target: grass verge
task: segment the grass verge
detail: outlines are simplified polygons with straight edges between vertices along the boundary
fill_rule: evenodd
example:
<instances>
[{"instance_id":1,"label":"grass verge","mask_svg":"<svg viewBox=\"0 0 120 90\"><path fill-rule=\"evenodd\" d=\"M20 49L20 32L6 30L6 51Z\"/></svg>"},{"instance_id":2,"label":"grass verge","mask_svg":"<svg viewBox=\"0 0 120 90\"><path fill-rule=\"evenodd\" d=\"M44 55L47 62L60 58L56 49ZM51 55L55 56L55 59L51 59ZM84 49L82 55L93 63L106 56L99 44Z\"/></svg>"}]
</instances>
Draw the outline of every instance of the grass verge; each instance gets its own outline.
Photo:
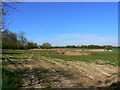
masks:
<instances>
[{"instance_id":1,"label":"grass verge","mask_svg":"<svg viewBox=\"0 0 120 90\"><path fill-rule=\"evenodd\" d=\"M23 82L21 76L20 76L16 73L12 71L11 70L4 67L2 67L2 80L3 78L2 83L2 87L3 89L8 88L17 88L21 87Z\"/></svg>"}]
</instances>

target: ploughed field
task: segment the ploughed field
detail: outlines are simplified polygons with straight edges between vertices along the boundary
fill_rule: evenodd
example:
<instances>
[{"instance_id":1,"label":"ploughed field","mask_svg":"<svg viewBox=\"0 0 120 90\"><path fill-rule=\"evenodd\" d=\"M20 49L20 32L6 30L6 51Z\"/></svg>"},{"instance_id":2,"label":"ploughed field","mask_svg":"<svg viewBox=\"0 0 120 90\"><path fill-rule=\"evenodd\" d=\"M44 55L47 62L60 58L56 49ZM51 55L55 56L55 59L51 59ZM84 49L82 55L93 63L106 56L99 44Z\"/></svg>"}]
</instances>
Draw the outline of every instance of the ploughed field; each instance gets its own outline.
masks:
<instances>
[{"instance_id":1,"label":"ploughed field","mask_svg":"<svg viewBox=\"0 0 120 90\"><path fill-rule=\"evenodd\" d=\"M64 50L58 49L56 50L3 50L2 65L3 63L2 71L3 69L3 88L17 88L15 87L24 88L45 88L49 89L56 88L93 88L114 87L118 87L119 82L118 78L119 72L118 74L119 65L120 67L118 60L118 52L114 51L107 51L103 52L95 51L83 51L75 50L69 49L71 50Z\"/></svg>"}]
</instances>

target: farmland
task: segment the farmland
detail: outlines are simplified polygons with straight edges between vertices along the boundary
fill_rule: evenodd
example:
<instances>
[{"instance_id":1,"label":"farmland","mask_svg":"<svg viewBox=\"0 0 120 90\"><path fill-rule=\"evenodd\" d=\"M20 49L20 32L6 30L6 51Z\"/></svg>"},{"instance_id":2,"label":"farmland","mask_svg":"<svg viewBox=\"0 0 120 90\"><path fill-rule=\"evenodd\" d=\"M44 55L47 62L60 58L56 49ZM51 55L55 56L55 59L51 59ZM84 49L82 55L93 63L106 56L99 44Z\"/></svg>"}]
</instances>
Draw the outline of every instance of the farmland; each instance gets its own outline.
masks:
<instances>
[{"instance_id":1,"label":"farmland","mask_svg":"<svg viewBox=\"0 0 120 90\"><path fill-rule=\"evenodd\" d=\"M16 2L12 2L12 0L3 0L1 3L1 17L2 15L0 27L1 41L0 43L1 47L0 72L0 87L2 90L11 89L35 89L44 88L45 90L68 89L81 89L86 88L91 89L95 88L95 90L112 88L116 90L120 87L120 78L119 80L120 74L119 70L120 68L119 55L120 47L118 37L118 8L119 4L117 1L109 3L108 0L104 3L99 0L99 2L93 2L86 0L85 2L78 0L74 1L70 0L62 1L54 1L54 2L50 0L45 2L41 1L37 2L29 2L23 1L23 3Z\"/></svg>"},{"instance_id":2,"label":"farmland","mask_svg":"<svg viewBox=\"0 0 120 90\"><path fill-rule=\"evenodd\" d=\"M67 51L75 52L77 50L77 52L87 53L91 53L91 55L72 55L56 54L56 50L3 50L3 58L2 56L3 62L2 60L3 66L3 88L18 88L16 87L23 88L45 88L49 89L56 88L91 88L98 87L96 88L105 87L109 87L118 82L118 70L119 66L118 61L118 52L116 51L106 51L102 52L98 51L79 51L78 49L67 49Z\"/></svg>"},{"instance_id":3,"label":"farmland","mask_svg":"<svg viewBox=\"0 0 120 90\"><path fill-rule=\"evenodd\" d=\"M118 52L90 52L94 55L90 55L86 56L87 55L80 56L76 56L62 55L57 55L47 54L49 53L53 53L56 51L52 51L48 50L49 51L33 51L39 53L43 56L49 57L52 58L62 59L66 61L80 61L89 62L93 63L91 62L99 63L97 62L101 61L105 62L101 64L107 64L116 65L114 66L118 65Z\"/></svg>"}]
</instances>

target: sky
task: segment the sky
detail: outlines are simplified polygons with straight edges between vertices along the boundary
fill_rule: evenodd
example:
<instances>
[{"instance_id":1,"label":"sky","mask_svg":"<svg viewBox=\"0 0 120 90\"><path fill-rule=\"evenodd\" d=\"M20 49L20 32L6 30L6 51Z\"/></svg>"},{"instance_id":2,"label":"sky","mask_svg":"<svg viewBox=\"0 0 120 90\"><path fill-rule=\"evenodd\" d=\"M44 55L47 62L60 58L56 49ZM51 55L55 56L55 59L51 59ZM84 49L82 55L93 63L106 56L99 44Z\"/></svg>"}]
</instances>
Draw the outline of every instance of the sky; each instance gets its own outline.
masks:
<instances>
[{"instance_id":1,"label":"sky","mask_svg":"<svg viewBox=\"0 0 120 90\"><path fill-rule=\"evenodd\" d=\"M20 1L25 2L119 2L119 0L1 0L5 2L13 1L11 2L17 2L15 1L20 2L22 2Z\"/></svg>"},{"instance_id":2,"label":"sky","mask_svg":"<svg viewBox=\"0 0 120 90\"><path fill-rule=\"evenodd\" d=\"M27 39L34 42L39 44L40 45L46 42L50 43L54 46L75 45L89 45L93 44L98 45L112 45L116 46L118 43L118 3L116 2L26 2L19 4L17 7L17 11L13 11L11 15L9 17L9 21L12 23L7 27L12 31L18 33L21 31L25 32L25 35Z\"/></svg>"}]
</instances>

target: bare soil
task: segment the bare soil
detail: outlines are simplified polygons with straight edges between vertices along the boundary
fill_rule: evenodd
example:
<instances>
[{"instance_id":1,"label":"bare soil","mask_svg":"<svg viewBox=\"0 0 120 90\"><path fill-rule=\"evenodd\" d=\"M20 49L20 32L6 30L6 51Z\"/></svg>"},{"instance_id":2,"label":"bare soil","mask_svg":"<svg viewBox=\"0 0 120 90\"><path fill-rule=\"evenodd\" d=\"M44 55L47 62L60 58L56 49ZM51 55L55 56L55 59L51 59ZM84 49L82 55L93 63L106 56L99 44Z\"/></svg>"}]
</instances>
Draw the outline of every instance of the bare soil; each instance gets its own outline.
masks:
<instances>
[{"instance_id":1,"label":"bare soil","mask_svg":"<svg viewBox=\"0 0 120 90\"><path fill-rule=\"evenodd\" d=\"M92 55L92 53L89 53L76 51L71 50L73 51L67 50L58 49L57 51L56 49L56 55Z\"/></svg>"},{"instance_id":2,"label":"bare soil","mask_svg":"<svg viewBox=\"0 0 120 90\"><path fill-rule=\"evenodd\" d=\"M118 68L120 67L117 67L109 65L99 65L92 63L83 62L77 61L62 61L64 60L50 58L38 55L37 54L38 59L36 60L32 60L32 57L35 55L31 53L30 58L26 59L21 59L17 61L14 60L12 61L15 61L14 64L5 64L5 62L2 64L16 72L17 72L22 76L23 76L24 83L22 86L22 88L88 88L105 87L109 87L118 82Z\"/></svg>"},{"instance_id":3,"label":"bare soil","mask_svg":"<svg viewBox=\"0 0 120 90\"><path fill-rule=\"evenodd\" d=\"M76 50L79 51L94 51L103 52L108 51L108 50L102 49L85 49L81 50ZM109 51L113 51L111 50L109 50Z\"/></svg>"}]
</instances>

